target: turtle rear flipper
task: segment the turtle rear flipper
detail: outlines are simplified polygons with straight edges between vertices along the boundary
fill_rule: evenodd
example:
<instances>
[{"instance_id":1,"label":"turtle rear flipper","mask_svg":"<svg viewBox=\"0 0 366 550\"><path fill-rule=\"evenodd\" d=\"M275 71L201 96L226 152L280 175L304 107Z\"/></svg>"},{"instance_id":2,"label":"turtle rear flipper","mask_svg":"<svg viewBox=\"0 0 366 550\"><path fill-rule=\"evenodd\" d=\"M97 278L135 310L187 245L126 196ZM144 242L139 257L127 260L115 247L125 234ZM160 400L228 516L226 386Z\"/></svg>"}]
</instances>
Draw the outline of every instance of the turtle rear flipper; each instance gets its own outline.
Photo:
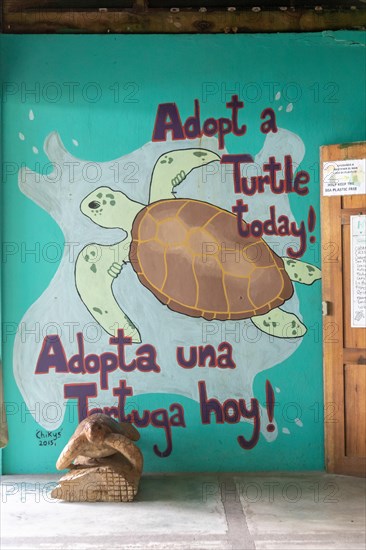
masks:
<instances>
[{"instance_id":1,"label":"turtle rear flipper","mask_svg":"<svg viewBox=\"0 0 366 550\"><path fill-rule=\"evenodd\" d=\"M138 441L140 438L140 434L138 431L131 423L127 422L119 422L118 424L118 428L122 434L123 435L133 441Z\"/></svg>"},{"instance_id":2,"label":"turtle rear flipper","mask_svg":"<svg viewBox=\"0 0 366 550\"><path fill-rule=\"evenodd\" d=\"M279 308L275 308L264 315L259 315L251 318L252 322L262 331L270 335L280 338L295 338L304 336L307 330L304 324L300 321L296 315L286 312Z\"/></svg>"},{"instance_id":3,"label":"turtle rear flipper","mask_svg":"<svg viewBox=\"0 0 366 550\"><path fill-rule=\"evenodd\" d=\"M295 282L299 282L303 284L310 285L315 281L321 278L321 270L315 266L305 262L290 258L286 257L282 258L286 272L287 272L291 280Z\"/></svg>"}]
</instances>

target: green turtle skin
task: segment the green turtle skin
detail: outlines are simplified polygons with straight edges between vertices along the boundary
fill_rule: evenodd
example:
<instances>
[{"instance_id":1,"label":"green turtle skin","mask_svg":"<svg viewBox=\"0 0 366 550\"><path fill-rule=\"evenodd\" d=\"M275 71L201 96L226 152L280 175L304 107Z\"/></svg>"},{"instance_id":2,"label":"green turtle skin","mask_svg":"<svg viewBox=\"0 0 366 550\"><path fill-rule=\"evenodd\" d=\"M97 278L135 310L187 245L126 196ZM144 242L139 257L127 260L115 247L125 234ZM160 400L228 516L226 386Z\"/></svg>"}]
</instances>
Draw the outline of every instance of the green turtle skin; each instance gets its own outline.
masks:
<instances>
[{"instance_id":1,"label":"green turtle skin","mask_svg":"<svg viewBox=\"0 0 366 550\"><path fill-rule=\"evenodd\" d=\"M290 278L293 282L297 282L308 285L312 284L317 280L321 279L321 270L315 266L309 263L286 257L282 258L285 268Z\"/></svg>"}]
</instances>

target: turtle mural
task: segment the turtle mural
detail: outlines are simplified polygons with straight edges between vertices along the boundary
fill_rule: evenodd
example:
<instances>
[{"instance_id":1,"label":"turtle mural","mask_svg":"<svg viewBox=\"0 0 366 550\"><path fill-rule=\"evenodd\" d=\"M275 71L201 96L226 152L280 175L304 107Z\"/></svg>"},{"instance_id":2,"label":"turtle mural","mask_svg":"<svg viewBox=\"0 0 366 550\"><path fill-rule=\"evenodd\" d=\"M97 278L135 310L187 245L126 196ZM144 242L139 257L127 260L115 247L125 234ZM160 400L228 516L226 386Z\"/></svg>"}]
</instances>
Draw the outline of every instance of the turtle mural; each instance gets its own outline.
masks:
<instances>
[{"instance_id":1,"label":"turtle mural","mask_svg":"<svg viewBox=\"0 0 366 550\"><path fill-rule=\"evenodd\" d=\"M91 245L82 251L76 263L76 283L79 294L93 316L110 334L114 334L118 324L103 325L103 315L108 316L111 308L118 309L116 319L122 319L126 335L131 336L133 342L140 342L140 335L135 325L120 308L113 295L112 286L113 279L119 275L124 264L130 261L141 283L165 305L174 311L192 317L201 317L207 320L225 320L250 319L262 331L280 338L291 338L302 337L306 332L306 328L296 315L284 311L279 307L293 295L293 281L309 285L322 276L320 270L310 264L289 258L280 258L266 243L262 238L255 237L243 238L238 235L236 216L220 207L199 200L170 198L175 196L175 188L185 177L183 172L178 179L163 182L153 174L151 186L150 204L146 205L131 200L123 193L107 187L100 187L88 195L81 203L81 211L94 222L105 228L122 228L127 234L123 240L112 247L114 260L109 263L104 261L99 265L88 250ZM100 302L94 298L99 279L106 277L100 266L107 267L107 273L110 281L108 294L104 294Z\"/></svg>"}]
</instances>

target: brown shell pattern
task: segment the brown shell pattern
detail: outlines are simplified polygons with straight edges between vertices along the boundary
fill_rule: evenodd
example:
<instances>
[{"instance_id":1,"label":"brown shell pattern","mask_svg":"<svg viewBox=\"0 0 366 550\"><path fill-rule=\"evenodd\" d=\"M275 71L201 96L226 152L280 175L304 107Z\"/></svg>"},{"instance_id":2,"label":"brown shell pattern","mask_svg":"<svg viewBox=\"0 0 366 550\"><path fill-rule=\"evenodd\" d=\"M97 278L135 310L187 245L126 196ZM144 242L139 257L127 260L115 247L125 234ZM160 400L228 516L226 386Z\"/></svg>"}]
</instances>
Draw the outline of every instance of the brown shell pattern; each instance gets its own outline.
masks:
<instances>
[{"instance_id":1,"label":"brown shell pattern","mask_svg":"<svg viewBox=\"0 0 366 550\"><path fill-rule=\"evenodd\" d=\"M133 224L130 260L142 284L146 287L164 304L174 311L194 317L202 317L208 320L244 319L263 314L280 305L293 295L293 286L284 268L282 259L275 254L261 238L251 237L241 238L238 233L236 216L214 205L190 199L174 199L155 202L149 205L138 214Z\"/></svg>"}]
</instances>

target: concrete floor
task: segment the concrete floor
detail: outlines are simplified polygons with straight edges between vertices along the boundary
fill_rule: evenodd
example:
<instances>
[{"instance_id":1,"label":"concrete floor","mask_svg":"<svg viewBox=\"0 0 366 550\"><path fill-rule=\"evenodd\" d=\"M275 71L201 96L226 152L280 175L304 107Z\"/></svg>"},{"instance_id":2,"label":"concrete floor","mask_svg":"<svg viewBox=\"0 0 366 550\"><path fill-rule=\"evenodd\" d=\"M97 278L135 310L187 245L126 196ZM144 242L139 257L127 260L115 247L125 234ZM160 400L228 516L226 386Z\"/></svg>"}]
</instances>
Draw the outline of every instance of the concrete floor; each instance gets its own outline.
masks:
<instances>
[{"instance_id":1,"label":"concrete floor","mask_svg":"<svg viewBox=\"0 0 366 550\"><path fill-rule=\"evenodd\" d=\"M87 549L172 550L202 549L219 550L293 550L303 549L322 550L365 550L365 479L331 475L322 473L215 475L147 476L142 477L138 499L132 503L69 503L51 500L49 494L58 476L3 476L1 507L1 546L3 550L59 549L82 550Z\"/></svg>"}]
</instances>

